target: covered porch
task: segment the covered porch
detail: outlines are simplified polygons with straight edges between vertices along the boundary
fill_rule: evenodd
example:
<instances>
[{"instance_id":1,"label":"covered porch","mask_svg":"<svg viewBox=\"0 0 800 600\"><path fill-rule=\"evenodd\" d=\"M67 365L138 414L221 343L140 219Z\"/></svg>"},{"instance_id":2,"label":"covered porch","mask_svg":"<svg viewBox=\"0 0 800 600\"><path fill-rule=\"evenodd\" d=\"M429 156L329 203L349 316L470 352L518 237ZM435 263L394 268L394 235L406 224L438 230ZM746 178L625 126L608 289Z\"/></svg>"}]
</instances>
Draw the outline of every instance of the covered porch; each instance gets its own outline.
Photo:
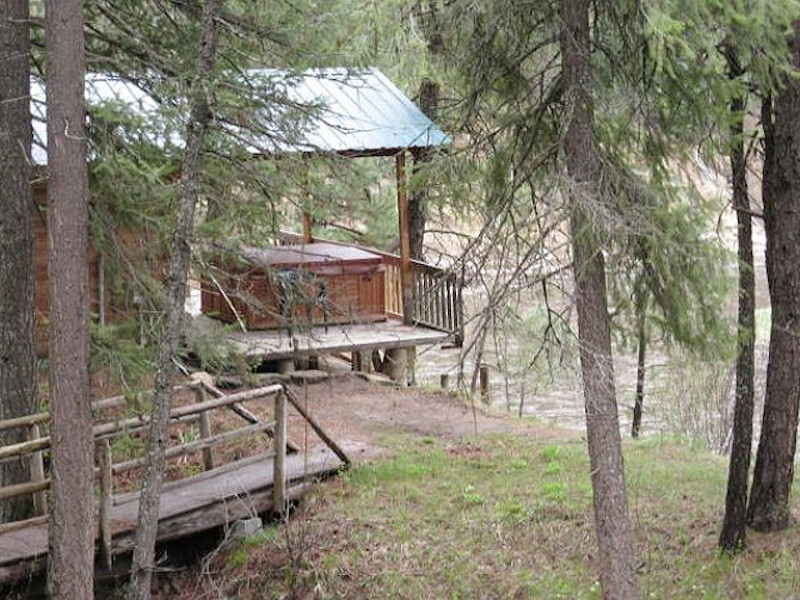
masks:
<instances>
[{"instance_id":1,"label":"covered porch","mask_svg":"<svg viewBox=\"0 0 800 600\"><path fill-rule=\"evenodd\" d=\"M226 335L235 348L252 360L279 361L346 352L351 354L354 367L369 365L377 352L384 351L384 361L414 356L416 346L449 342L461 346L464 325L460 278L456 272L412 259L406 158L409 153L430 151L450 143L450 139L377 69L354 71L335 69L311 71L287 80L285 94L303 102L314 102L320 108L292 143L259 140L253 144L263 156L303 155L394 158L400 254L315 237L313 215L303 211L302 233L282 232L278 246L243 249L244 265L219 262L217 277L203 282L203 313L237 325L240 330Z\"/></svg>"}]
</instances>

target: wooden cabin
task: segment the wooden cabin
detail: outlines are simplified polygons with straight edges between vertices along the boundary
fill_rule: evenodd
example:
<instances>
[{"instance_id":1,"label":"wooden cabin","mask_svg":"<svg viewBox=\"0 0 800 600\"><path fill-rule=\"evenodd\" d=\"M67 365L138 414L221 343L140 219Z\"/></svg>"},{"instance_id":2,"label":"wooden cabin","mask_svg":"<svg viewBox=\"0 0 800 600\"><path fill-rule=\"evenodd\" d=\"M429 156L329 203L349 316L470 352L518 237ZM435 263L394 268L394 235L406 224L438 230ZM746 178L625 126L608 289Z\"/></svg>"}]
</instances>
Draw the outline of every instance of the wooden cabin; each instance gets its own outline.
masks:
<instances>
[{"instance_id":1,"label":"wooden cabin","mask_svg":"<svg viewBox=\"0 0 800 600\"><path fill-rule=\"evenodd\" d=\"M47 211L47 187L42 183L37 183L32 186L32 192L35 208L31 217L33 244L35 319L35 348L38 357L47 356L49 337L49 304L48 250ZM102 291L103 284L102 263L96 250L90 245L89 258L89 291L90 311L96 315L102 315L104 320L109 308L108 298Z\"/></svg>"},{"instance_id":2,"label":"wooden cabin","mask_svg":"<svg viewBox=\"0 0 800 600\"><path fill-rule=\"evenodd\" d=\"M228 336L248 357L270 359L344 351L352 352L354 361L362 351L412 349L419 344L439 343L449 338L458 345L464 337L460 282L457 274L411 259L406 166L407 153L429 150L449 144L451 140L376 68L362 70L318 69L281 79L278 71L268 71L272 85L279 85L290 100L321 107L298 130L281 136L279 124L265 128L278 134L268 139L255 139L250 142L266 159L291 154L394 158L395 166L400 243L400 255L314 238L310 213L303 214L303 234L290 234L290 245L258 248L238 248L234 253L239 260L217 261L218 276L203 282L202 312L229 323L237 323L244 330ZM289 342L268 330L291 331L295 337ZM294 335L300 330L315 330L303 336ZM338 334L327 330L333 325L340 326Z\"/></svg>"},{"instance_id":3,"label":"wooden cabin","mask_svg":"<svg viewBox=\"0 0 800 600\"><path fill-rule=\"evenodd\" d=\"M35 343L37 355L43 357L47 355L49 338L49 303L47 204L47 140L45 90L43 83L37 79L31 78L31 109L33 129L33 140L31 155L34 166L35 178L31 186L33 201L31 223L33 243L35 318ZM90 238L89 253L89 290L90 312L99 323L113 322L129 315L134 308L131 301L133 294L126 293L124 282L114 280L114 270L109 268L108 261L97 249ZM136 86L120 78L109 75L86 74L86 104L95 106L109 103L141 113L158 108L156 102ZM117 243L125 249L126 259L137 265L147 262L143 258L152 244L146 235L116 227L114 233ZM162 260L158 265L147 265L152 275L163 279L164 265Z\"/></svg>"}]
</instances>

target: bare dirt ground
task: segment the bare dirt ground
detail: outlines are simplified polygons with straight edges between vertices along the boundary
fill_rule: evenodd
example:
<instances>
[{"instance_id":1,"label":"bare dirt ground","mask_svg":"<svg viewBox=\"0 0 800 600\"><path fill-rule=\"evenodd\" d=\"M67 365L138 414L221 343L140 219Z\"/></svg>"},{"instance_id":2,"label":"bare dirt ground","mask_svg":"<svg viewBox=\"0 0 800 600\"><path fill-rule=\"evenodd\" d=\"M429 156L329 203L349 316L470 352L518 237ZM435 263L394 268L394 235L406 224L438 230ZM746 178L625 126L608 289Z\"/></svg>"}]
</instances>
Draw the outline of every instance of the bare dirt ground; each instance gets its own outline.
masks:
<instances>
[{"instance_id":1,"label":"bare dirt ground","mask_svg":"<svg viewBox=\"0 0 800 600\"><path fill-rule=\"evenodd\" d=\"M461 440L492 433L527 433L542 440L562 439L578 436L576 432L556 429L524 419L478 407L469 406L463 398L442 392L427 391L420 388L394 388L366 381L354 374L334 374L326 381L305 386L294 384L289 386L312 415L335 441L354 453L353 460L360 460L386 451L382 441L388 436L399 433L422 437L428 436L446 440ZM296 411L291 411L289 437L293 441L308 448L320 442L311 429Z\"/></svg>"}]
</instances>

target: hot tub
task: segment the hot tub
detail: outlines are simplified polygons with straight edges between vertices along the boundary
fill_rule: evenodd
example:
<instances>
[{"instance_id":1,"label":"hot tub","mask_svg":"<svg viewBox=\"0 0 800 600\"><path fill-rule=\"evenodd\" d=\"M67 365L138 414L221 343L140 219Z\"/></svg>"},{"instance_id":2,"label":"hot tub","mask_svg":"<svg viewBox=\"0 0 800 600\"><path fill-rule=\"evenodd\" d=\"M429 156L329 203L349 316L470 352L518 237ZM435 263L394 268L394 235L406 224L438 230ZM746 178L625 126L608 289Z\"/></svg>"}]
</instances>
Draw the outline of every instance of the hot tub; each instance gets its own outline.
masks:
<instances>
[{"instance_id":1,"label":"hot tub","mask_svg":"<svg viewBox=\"0 0 800 600\"><path fill-rule=\"evenodd\" d=\"M311 243L265 248L241 247L235 258L217 262L224 275L215 282L203 281L201 309L203 313L228 322L235 322L237 313L250 329L292 328L317 325L363 323L385 320L384 300L384 269L382 257L359 248L329 243Z\"/></svg>"}]
</instances>

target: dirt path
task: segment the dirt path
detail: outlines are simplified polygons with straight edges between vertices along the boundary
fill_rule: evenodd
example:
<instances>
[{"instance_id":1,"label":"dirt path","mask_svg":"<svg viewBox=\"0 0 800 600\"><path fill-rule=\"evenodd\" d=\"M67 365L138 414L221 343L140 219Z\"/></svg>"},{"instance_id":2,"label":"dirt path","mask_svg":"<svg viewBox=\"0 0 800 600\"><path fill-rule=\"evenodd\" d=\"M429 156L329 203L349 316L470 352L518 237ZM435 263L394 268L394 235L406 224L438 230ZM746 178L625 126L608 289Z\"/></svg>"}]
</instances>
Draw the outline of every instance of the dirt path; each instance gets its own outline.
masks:
<instances>
[{"instance_id":1,"label":"dirt path","mask_svg":"<svg viewBox=\"0 0 800 600\"><path fill-rule=\"evenodd\" d=\"M462 399L440 392L425 391L419 388L394 388L366 381L354 375L335 375L321 383L303 386L294 384L289 386L334 439L346 447L355 450L355 460L372 454L365 447L382 449L385 438L394 433L410 434L422 438L428 436L446 440L460 440L483 434L507 432L526 433L541 439L550 440L578 437L576 432L556 429L525 419L469 407ZM302 418L292 410L290 421L290 439L302 445L312 446L319 441Z\"/></svg>"}]
</instances>

